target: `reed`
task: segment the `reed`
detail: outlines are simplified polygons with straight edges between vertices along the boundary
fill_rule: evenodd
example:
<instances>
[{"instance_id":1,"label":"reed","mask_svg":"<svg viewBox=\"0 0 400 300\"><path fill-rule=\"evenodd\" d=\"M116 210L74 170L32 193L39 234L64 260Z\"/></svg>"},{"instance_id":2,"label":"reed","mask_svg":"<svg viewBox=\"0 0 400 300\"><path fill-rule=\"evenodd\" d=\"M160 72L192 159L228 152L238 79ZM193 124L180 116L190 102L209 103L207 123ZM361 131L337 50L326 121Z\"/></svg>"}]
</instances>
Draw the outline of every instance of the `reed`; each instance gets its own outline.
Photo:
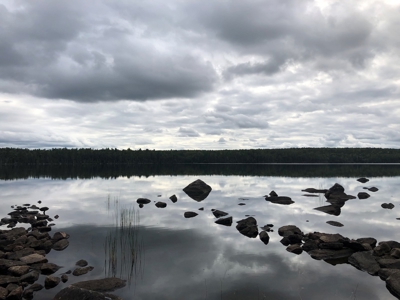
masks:
<instances>
[{"instance_id":1,"label":"reed","mask_svg":"<svg viewBox=\"0 0 400 300\"><path fill-rule=\"evenodd\" d=\"M107 205L108 210L112 212L114 224L109 229L106 236L104 245L105 259L105 275L109 277L119 277L127 280L129 285L131 284L133 275L141 275L142 271L142 262L143 244L139 228L140 218L139 213L132 205L128 207L121 207L118 199L111 200L108 196Z\"/></svg>"}]
</instances>

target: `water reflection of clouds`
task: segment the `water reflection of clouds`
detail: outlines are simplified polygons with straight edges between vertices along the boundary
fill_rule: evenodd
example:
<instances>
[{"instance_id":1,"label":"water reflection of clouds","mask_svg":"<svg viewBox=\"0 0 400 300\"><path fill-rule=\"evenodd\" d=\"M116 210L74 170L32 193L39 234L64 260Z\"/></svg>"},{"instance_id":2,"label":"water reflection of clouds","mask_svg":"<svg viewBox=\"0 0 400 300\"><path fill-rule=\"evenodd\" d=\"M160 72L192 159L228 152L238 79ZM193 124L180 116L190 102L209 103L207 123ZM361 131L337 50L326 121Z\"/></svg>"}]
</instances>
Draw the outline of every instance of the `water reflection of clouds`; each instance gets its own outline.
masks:
<instances>
[{"instance_id":1,"label":"water reflection of clouds","mask_svg":"<svg viewBox=\"0 0 400 300\"><path fill-rule=\"evenodd\" d=\"M89 180L66 180L32 179L1 182L2 215L8 214L10 205L35 202L40 199L51 209L49 213L61 215L55 229L78 225L89 236L97 231L86 224L107 225L112 223L107 206L107 199L118 200L121 206L133 206L139 210L141 226L146 226L146 266L143 280L135 292L137 299L177 299L181 298L200 299L220 299L221 291L225 299L263 299L260 295L273 299L299 299L299 294L304 299L317 299L314 295L324 295L324 299L348 299L358 283L358 299L392 299L379 279L362 273L350 266L344 265L333 267L324 262L312 260L306 253L296 256L286 252L276 231L282 225L295 224L305 232L317 231L341 234L353 238L372 236L379 240L400 239L397 233L400 226L400 221L395 220L399 202L394 195L399 195L398 177L373 178L366 184L360 184L353 178L313 178L206 176L200 177L214 189L207 198L200 203L191 199L181 189L199 177L192 176L159 176L154 177L136 177L108 180L96 178ZM342 184L347 194L355 195L365 186L377 186L380 190L364 200L348 200L342 208L342 214L337 217L313 210L322 200L318 197L304 197L301 190L309 187L328 188L336 182ZM275 225L269 244L265 246L258 238L251 239L239 234L235 228L235 221L242 219L247 214L254 215L260 226L270 223ZM211 207L228 212L235 219L232 228L214 224L216 219L211 212ZM296 203L288 206L269 203L262 196L267 194L274 189L278 194L291 197ZM156 208L153 201L140 210L135 202L138 197L145 197L155 201L164 201L169 205L163 209ZM96 253L96 243L103 242L91 239L91 248L78 253ZM200 213L197 217L190 219L183 218L183 213L189 210ZM379 205L384 202L392 202L397 206L392 210L384 210ZM329 219L344 223L344 227L338 228L325 224ZM177 194L178 202L174 204L167 198L173 194ZM90 247L81 241L79 247ZM199 207L206 207L204 212L198 211ZM246 206L238 206L243 201Z\"/></svg>"}]
</instances>

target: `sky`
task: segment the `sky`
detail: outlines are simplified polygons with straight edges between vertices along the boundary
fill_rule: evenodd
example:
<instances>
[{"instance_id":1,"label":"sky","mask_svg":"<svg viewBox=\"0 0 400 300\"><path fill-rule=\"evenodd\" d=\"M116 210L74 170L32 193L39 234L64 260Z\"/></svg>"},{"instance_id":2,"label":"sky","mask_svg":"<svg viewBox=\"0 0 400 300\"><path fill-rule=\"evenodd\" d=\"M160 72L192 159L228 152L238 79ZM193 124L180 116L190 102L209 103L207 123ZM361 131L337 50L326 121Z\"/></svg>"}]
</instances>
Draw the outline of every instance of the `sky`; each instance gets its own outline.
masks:
<instances>
[{"instance_id":1,"label":"sky","mask_svg":"<svg viewBox=\"0 0 400 300\"><path fill-rule=\"evenodd\" d=\"M177 0L164 1L92 0L88 1L18 0L0 0L0 147L37 148L59 148L178 149L244 149L310 147L375 147L400 148L400 21L400 1L366 0L337 1L333 0L271 0L211 1Z\"/></svg>"}]
</instances>

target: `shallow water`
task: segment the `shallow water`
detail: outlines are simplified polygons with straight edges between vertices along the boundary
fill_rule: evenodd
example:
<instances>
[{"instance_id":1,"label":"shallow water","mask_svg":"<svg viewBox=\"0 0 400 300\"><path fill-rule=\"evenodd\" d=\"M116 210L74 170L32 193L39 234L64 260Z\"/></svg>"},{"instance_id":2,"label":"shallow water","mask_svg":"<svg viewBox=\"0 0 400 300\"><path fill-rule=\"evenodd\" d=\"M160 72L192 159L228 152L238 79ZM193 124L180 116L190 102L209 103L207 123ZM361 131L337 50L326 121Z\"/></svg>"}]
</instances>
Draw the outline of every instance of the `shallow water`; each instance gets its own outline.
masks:
<instances>
[{"instance_id":1,"label":"shallow water","mask_svg":"<svg viewBox=\"0 0 400 300\"><path fill-rule=\"evenodd\" d=\"M304 233L316 231L341 234L349 238L374 237L379 241L388 240L400 240L400 221L396 220L400 203L400 176L368 176L370 181L364 184L357 182L356 178L372 174L360 174L356 177L332 176L326 177L266 176L211 175L137 176L123 176L112 179L106 179L94 176L90 179L56 179L42 177L0 181L0 216L7 216L11 205L27 203L35 204L39 200L49 208L49 216L60 215L52 231L65 231L70 234L70 246L62 252L51 251L47 257L49 261L64 266L56 275L73 268L76 261L84 258L95 268L92 272L79 277L69 276L69 282L50 290L37 292L35 299L50 299L62 288L73 282L113 275L126 279L130 284L114 293L128 299L396 299L386 290L384 281L360 271L347 264L331 265L323 261L314 260L306 253L298 255L287 252L281 242L276 230L281 226L290 224L298 226ZM130 219L134 223L135 247L135 263L131 269L131 256L116 253L113 257L115 269L111 268L107 239L115 233L116 216L124 208L134 210L138 214ZM363 200L348 200L337 217L312 209L327 204L323 197L305 197L301 190L307 188L329 188L335 183L342 184L347 194L356 196L365 187L375 186L380 190L372 194L370 198ZM258 238L252 239L242 235L235 228L236 222L248 215L255 216L260 227L271 222L276 232L270 233L270 242L265 246ZM196 202L182 191L186 185L199 178L212 187L212 192L204 201ZM265 201L263 196L272 190L276 191L279 195L291 197L295 203L291 205L280 205ZM228 212L235 222L229 227L216 224L211 209L218 209ZM140 209L135 200L141 197L168 203L166 208L156 208L153 202ZM200 214L188 220L183 217L184 211L194 211ZM325 223L330 220L342 222L345 226L338 228ZM391 210L380 208L383 202L395 204L395 208ZM175 193L178 199L177 203L172 203L168 198ZM122 248L127 253L132 248L125 244ZM247 205L238 206L242 202Z\"/></svg>"}]
</instances>

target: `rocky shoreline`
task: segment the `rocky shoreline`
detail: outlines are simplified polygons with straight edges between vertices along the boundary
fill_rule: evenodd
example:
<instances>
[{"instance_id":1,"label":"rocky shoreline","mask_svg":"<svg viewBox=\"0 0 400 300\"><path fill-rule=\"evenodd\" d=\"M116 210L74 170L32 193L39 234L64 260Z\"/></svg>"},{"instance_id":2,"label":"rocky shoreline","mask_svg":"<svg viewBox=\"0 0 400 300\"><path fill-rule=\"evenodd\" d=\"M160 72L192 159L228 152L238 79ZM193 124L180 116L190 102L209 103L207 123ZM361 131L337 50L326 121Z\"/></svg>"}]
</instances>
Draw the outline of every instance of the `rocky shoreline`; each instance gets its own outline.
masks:
<instances>
[{"instance_id":1,"label":"rocky shoreline","mask_svg":"<svg viewBox=\"0 0 400 300\"><path fill-rule=\"evenodd\" d=\"M48 261L46 255L52 250L61 251L67 248L69 244L69 235L64 232L56 232L52 235L48 234L52 229L52 218L45 214L50 209L46 207L39 207L35 205L25 204L21 206L14 206L8 217L1 218L0 225L6 225L10 229L0 230L0 300L9 300L32 299L44 288L48 290L68 281L68 275L79 276L87 273L93 269L86 260L80 260L76 263L76 267L73 271L69 270L54 276L62 267ZM125 286L125 281L117 278L106 278L98 280L92 280L75 283L61 290L53 299L61 300L80 299L106 299L121 300L120 297L104 293ZM41 275L45 276L44 285L37 283ZM16 227L18 223L24 224L24 227ZM54 218L58 218L57 214Z\"/></svg>"}]
</instances>

